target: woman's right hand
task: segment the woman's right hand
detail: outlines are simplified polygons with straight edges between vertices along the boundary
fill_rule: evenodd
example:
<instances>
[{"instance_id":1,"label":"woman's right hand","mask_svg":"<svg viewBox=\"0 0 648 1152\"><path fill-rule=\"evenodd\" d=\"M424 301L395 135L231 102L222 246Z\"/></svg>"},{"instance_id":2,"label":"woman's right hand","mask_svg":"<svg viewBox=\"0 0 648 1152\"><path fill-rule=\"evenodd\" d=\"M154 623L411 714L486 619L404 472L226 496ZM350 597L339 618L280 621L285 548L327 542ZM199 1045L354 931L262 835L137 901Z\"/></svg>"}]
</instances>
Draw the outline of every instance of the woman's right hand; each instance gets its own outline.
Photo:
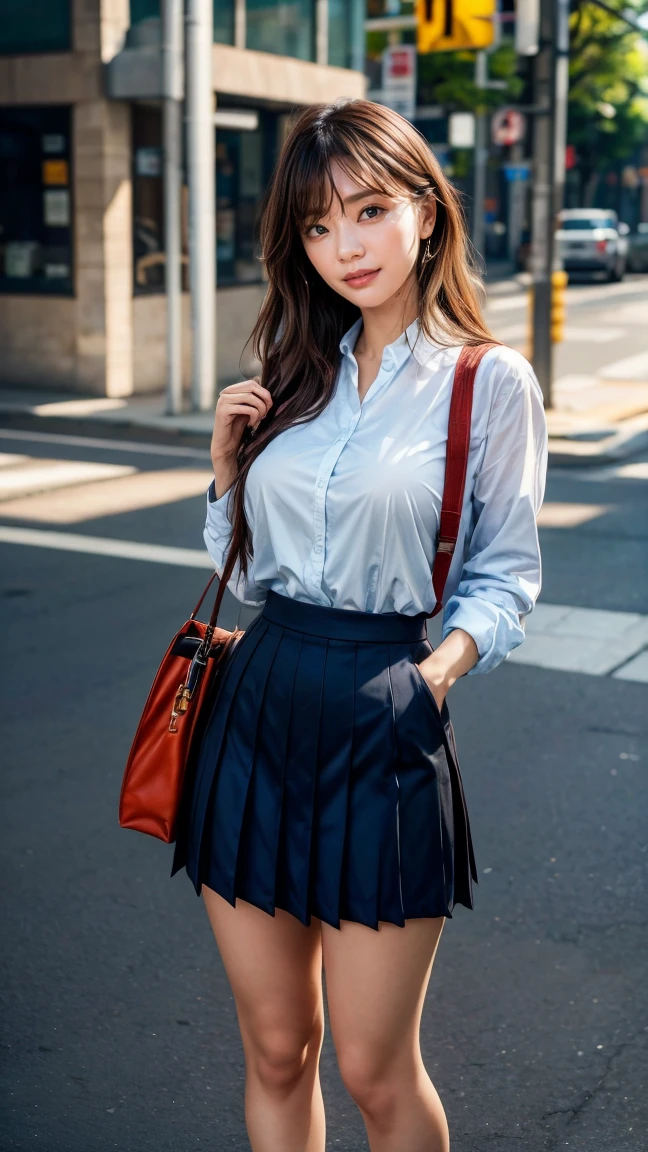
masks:
<instances>
[{"instance_id":1,"label":"woman's right hand","mask_svg":"<svg viewBox=\"0 0 648 1152\"><path fill-rule=\"evenodd\" d=\"M246 427L256 428L260 422L267 414L273 402L271 394L267 389L261 386L259 379L255 378L228 386L221 391L217 400L211 446L211 457L216 479L216 488L218 497L230 486L236 476L236 458L241 439Z\"/></svg>"}]
</instances>

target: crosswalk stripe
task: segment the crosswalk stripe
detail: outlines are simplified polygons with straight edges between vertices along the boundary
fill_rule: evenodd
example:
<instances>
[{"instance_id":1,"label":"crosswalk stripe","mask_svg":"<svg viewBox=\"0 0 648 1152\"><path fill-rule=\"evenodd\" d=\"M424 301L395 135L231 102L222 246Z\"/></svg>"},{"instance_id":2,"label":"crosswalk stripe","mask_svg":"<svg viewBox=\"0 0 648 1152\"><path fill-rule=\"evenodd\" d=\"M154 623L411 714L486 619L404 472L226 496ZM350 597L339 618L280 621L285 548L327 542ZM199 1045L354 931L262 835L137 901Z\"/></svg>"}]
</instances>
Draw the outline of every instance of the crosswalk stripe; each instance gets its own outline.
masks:
<instances>
[{"instance_id":1,"label":"crosswalk stripe","mask_svg":"<svg viewBox=\"0 0 648 1152\"><path fill-rule=\"evenodd\" d=\"M0 526L0 542L35 547L119 558L186 567L213 569L213 563L205 550L156 545L70 533L5 526Z\"/></svg>"}]
</instances>

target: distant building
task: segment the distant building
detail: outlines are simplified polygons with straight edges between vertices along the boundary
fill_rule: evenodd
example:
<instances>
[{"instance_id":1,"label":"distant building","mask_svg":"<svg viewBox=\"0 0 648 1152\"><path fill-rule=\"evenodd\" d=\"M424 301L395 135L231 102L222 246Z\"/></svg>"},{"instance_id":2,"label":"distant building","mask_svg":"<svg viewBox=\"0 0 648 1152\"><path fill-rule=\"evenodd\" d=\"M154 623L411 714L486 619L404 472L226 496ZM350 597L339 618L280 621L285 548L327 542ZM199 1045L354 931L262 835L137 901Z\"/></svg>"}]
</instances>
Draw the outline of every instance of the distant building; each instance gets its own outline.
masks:
<instances>
[{"instance_id":1,"label":"distant building","mask_svg":"<svg viewBox=\"0 0 648 1152\"><path fill-rule=\"evenodd\" d=\"M117 396L162 389L165 381L165 320L161 161L160 0L0 0L0 378L6 382ZM240 378L239 358L264 294L255 225L260 201L292 113L310 103L364 95L364 0L214 0L213 70L216 113L216 182L218 377L221 385ZM190 340L188 296L184 297L185 374L188 380ZM186 187L183 199L183 239L187 251Z\"/></svg>"}]
</instances>

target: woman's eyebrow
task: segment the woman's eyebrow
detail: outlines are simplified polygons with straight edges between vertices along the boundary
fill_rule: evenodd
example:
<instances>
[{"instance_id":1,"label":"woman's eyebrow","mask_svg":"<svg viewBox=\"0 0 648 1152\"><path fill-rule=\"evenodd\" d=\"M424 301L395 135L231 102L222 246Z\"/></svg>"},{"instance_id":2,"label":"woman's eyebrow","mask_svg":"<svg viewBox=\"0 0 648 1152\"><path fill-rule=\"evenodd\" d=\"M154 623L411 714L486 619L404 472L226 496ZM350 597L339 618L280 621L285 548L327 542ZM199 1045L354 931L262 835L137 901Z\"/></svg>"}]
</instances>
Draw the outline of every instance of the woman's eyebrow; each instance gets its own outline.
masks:
<instances>
[{"instance_id":1,"label":"woman's eyebrow","mask_svg":"<svg viewBox=\"0 0 648 1152\"><path fill-rule=\"evenodd\" d=\"M348 204L353 203L370 196L379 195L388 195L378 188L368 188L352 194L343 200L343 204Z\"/></svg>"}]
</instances>

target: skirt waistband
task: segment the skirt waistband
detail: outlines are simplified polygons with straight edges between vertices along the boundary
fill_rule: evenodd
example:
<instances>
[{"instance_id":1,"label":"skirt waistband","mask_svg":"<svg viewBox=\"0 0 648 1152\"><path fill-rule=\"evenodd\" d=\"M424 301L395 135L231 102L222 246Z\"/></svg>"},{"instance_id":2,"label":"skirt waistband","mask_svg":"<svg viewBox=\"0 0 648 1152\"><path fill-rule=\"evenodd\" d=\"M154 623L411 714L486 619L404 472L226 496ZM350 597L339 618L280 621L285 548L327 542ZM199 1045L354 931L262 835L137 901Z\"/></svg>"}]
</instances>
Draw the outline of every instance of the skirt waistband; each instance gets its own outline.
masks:
<instances>
[{"instance_id":1,"label":"skirt waistband","mask_svg":"<svg viewBox=\"0 0 648 1152\"><path fill-rule=\"evenodd\" d=\"M427 638L426 616L423 612L412 616L401 613L373 613L339 608L299 601L269 589L262 613L265 620L293 630L328 639L337 639L355 642L375 642L414 643Z\"/></svg>"}]
</instances>

